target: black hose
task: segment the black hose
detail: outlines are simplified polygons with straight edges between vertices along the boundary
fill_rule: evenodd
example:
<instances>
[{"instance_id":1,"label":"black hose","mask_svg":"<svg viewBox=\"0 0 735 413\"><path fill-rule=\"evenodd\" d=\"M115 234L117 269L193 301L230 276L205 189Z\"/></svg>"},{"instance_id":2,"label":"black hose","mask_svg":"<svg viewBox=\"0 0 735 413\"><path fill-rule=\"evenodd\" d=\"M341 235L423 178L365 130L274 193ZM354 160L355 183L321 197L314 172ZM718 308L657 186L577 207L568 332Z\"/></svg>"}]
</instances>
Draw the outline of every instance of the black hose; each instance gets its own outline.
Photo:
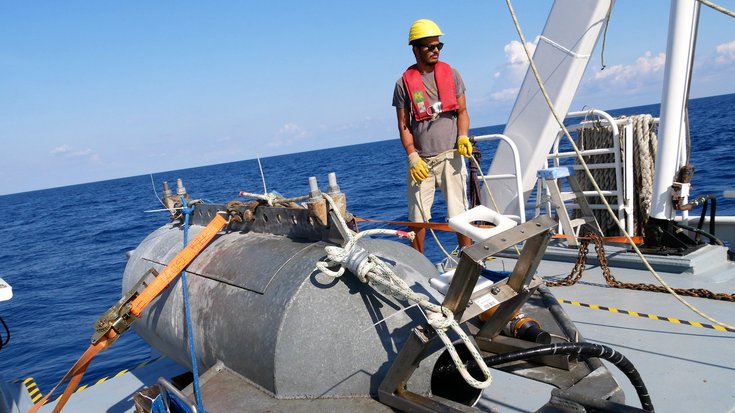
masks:
<instances>
[{"instance_id":1,"label":"black hose","mask_svg":"<svg viewBox=\"0 0 735 413\"><path fill-rule=\"evenodd\" d=\"M629 379L637 394L643 410L653 412L655 411L646 387L640 375L635 367L624 355L605 345L583 342L570 342L553 344L491 356L484 358L485 363L489 366L493 366L536 357L552 355L575 355L587 357L594 357L606 360L616 366ZM432 376L432 381L440 376L453 376L459 373L453 363L443 366L440 370L435 370ZM467 370L475 377L481 377L482 373L473 358L467 361Z\"/></svg>"},{"instance_id":2,"label":"black hose","mask_svg":"<svg viewBox=\"0 0 735 413\"><path fill-rule=\"evenodd\" d=\"M6 332L6 337L3 341L2 336L1 334L0 336L0 351L9 342L10 338L10 330L4 320L0 316L0 322L3 326Z\"/></svg>"},{"instance_id":3,"label":"black hose","mask_svg":"<svg viewBox=\"0 0 735 413\"><path fill-rule=\"evenodd\" d=\"M712 195L708 195L707 197L712 200L712 205L710 211L710 217L709 230L710 234L715 235L715 228L716 206L716 196Z\"/></svg>"},{"instance_id":4,"label":"black hose","mask_svg":"<svg viewBox=\"0 0 735 413\"><path fill-rule=\"evenodd\" d=\"M702 209L697 227L698 230L702 230L703 225L707 210L708 204L708 200L706 197L702 205ZM699 243L701 234L700 232L696 232L695 239L696 242Z\"/></svg>"},{"instance_id":5,"label":"black hose","mask_svg":"<svg viewBox=\"0 0 735 413\"><path fill-rule=\"evenodd\" d=\"M710 211L709 233L715 236L715 228L716 206L716 195L709 194L702 197L703 201L703 207L697 227L700 231L702 229L707 209L709 199L712 201L712 205ZM696 239L698 241L699 232Z\"/></svg>"},{"instance_id":6,"label":"black hose","mask_svg":"<svg viewBox=\"0 0 735 413\"><path fill-rule=\"evenodd\" d=\"M681 223L682 222L673 221L673 225L682 229L683 229L700 234L710 239L711 242L720 246L724 246L724 242L715 236L710 233L694 227Z\"/></svg>"}]
</instances>

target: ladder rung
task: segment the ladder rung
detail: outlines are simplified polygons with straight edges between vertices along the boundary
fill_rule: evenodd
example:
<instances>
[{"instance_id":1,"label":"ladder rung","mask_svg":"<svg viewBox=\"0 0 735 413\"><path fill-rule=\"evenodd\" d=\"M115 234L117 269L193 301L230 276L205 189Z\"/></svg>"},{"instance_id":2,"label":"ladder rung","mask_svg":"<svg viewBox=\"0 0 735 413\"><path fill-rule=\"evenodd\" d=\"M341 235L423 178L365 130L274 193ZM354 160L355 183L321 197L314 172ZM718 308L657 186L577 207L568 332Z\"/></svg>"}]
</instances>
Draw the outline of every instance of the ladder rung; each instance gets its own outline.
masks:
<instances>
[{"instance_id":1,"label":"ladder rung","mask_svg":"<svg viewBox=\"0 0 735 413\"><path fill-rule=\"evenodd\" d=\"M599 196L598 192L593 190L591 191L584 191L581 193L587 197L598 196ZM616 196L618 195L615 191L611 190L603 190L601 191L604 196ZM571 195L576 196L573 192L563 191L565 192L560 192L561 196L563 197L568 194L573 194Z\"/></svg>"},{"instance_id":2,"label":"ladder rung","mask_svg":"<svg viewBox=\"0 0 735 413\"><path fill-rule=\"evenodd\" d=\"M501 179L517 178L515 174L497 174L495 175L485 175L484 178L485 181Z\"/></svg>"},{"instance_id":3,"label":"ladder rung","mask_svg":"<svg viewBox=\"0 0 735 413\"><path fill-rule=\"evenodd\" d=\"M592 222L590 219L585 217L586 218L578 218L571 220L570 221L570 226L574 228L575 227L588 223Z\"/></svg>"}]
</instances>

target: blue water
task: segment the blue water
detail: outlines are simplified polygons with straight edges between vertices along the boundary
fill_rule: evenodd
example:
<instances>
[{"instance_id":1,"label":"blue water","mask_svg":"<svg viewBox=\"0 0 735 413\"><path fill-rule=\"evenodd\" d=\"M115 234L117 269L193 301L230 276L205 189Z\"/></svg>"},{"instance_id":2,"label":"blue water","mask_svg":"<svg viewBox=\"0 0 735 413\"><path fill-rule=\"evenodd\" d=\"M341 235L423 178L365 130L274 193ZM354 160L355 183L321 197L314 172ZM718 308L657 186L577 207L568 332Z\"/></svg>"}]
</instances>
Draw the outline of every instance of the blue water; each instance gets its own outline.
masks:
<instances>
[{"instance_id":1,"label":"blue water","mask_svg":"<svg viewBox=\"0 0 735 413\"><path fill-rule=\"evenodd\" d=\"M43 393L48 391L88 346L94 321L120 297L120 281L126 262L126 252L132 250L147 234L168 221L167 214L144 211L161 208L152 187L151 176L146 175L10 195L0 196L0 210L5 218L0 230L0 275L14 287L14 299L0 303L0 315L11 328L9 344L0 350L0 374L7 379L34 377ZM336 172L341 188L347 195L349 211L358 216L386 220L405 220L404 153L398 138L392 140L260 159L268 188L289 196L307 194L309 176L316 176L324 189L328 172ZM690 161L695 167L693 194L711 193L718 196L718 212L735 215L735 201L721 199L722 188L735 186L735 152L731 149L735 136L735 119L731 115L731 108L735 107L735 94L693 100L690 104L691 139L693 148ZM221 203L238 198L239 191L263 192L257 160L244 161L162 173L153 176L159 194L162 180L173 182L181 177L191 196ZM90 382L135 366L151 357L148 347L131 330L92 363L84 382ZM648 113L658 116L659 105L651 105L610 111L613 115ZM431 239L427 237L427 256L434 261L442 255ZM502 125L472 130L475 135L503 132ZM483 170L487 170L494 146L483 146ZM443 220L443 200L435 204L434 221ZM453 235L443 234L440 239L449 249L455 245Z\"/></svg>"}]
</instances>

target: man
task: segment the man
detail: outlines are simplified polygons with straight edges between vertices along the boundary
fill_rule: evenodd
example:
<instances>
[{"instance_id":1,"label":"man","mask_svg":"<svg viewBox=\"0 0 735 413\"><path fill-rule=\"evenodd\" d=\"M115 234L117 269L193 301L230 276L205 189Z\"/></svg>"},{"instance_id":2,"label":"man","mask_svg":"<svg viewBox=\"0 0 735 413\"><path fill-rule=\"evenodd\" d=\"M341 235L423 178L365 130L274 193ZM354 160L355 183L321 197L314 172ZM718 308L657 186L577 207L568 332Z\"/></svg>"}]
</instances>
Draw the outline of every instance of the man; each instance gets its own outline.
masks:
<instances>
[{"instance_id":1,"label":"man","mask_svg":"<svg viewBox=\"0 0 735 413\"><path fill-rule=\"evenodd\" d=\"M396 83L392 103L396 108L398 127L402 143L408 156L407 190L408 196L409 222L429 222L436 187L440 188L446 201L450 218L466 210L467 204L465 185L467 172L462 156L471 157L472 147L467 135L469 128L469 116L466 108L465 87L459 72L444 62L439 61L439 53L443 46L438 37L443 34L434 21L421 19L412 24L409 34L409 42L417 63L408 68ZM408 228L417 234L412 246L423 254L426 229L417 226ZM457 233L460 248L470 245L471 241L468 237Z\"/></svg>"}]
</instances>

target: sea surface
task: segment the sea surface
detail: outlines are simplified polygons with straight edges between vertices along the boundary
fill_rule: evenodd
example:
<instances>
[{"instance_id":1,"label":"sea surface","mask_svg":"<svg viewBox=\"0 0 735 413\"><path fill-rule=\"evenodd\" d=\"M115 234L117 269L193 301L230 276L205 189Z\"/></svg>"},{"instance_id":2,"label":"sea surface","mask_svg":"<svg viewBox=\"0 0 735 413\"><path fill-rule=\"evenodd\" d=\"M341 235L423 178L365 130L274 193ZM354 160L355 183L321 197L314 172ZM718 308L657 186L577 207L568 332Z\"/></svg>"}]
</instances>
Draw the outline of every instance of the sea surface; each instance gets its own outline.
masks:
<instances>
[{"instance_id":1,"label":"sea surface","mask_svg":"<svg viewBox=\"0 0 735 413\"><path fill-rule=\"evenodd\" d=\"M173 185L180 177L191 196L215 203L244 199L238 195L240 191L263 193L263 185L257 159L9 195L0 196L0 209L4 217L0 230L0 276L13 286L13 300L0 303L0 315L9 327L11 335L8 343L0 349L0 376L7 380L34 378L42 392L47 392L73 364L89 344L95 320L119 299L127 252L134 249L149 233L170 220L166 212L146 212L162 208L158 198L163 180ZM406 220L404 171L405 155L398 137L384 141L260 159L267 189L290 197L308 193L308 177L316 176L321 188L326 189L328 172L336 172L339 184L347 197L349 210L357 216L382 220ZM715 194L718 198L718 213L735 215L735 200L722 199L722 189L735 187L735 118L731 115L735 104L735 94L691 100L689 109L692 149L691 164L695 166L692 194ZM149 348L130 329L108 350L96 357L82 383L93 383L98 379L138 365L154 356ZM612 115L649 113L658 117L659 104L610 111ZM493 144L481 143L483 171L487 171L494 149ZM437 245L427 235L427 256L434 261L443 257ZM472 129L473 135L503 132L503 125ZM444 208L440 195L434 209L434 221L444 221ZM455 247L456 241L451 234L441 234L440 240L449 250ZM1 343L7 335L0 325Z\"/></svg>"}]
</instances>

